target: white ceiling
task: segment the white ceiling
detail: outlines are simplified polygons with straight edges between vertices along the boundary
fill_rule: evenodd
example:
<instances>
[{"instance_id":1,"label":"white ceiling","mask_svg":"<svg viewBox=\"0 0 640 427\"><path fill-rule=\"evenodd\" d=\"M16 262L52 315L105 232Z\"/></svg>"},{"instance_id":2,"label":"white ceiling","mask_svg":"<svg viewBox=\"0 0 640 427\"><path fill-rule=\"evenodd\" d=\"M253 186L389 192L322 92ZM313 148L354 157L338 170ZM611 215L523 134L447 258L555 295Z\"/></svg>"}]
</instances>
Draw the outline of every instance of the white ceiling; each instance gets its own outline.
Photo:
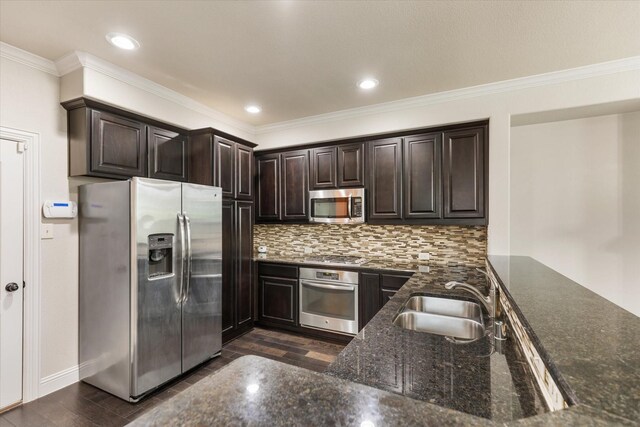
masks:
<instances>
[{"instance_id":1,"label":"white ceiling","mask_svg":"<svg viewBox=\"0 0 640 427\"><path fill-rule=\"evenodd\" d=\"M266 124L421 95L640 55L640 1L617 2L611 1L481 1L459 2L447 1L395 2L322 1L226 2L198 1L0 1L0 40L54 61L74 50L85 51L150 79L242 121L256 125ZM124 32L141 42L141 48L133 52L117 50L105 41L107 32ZM375 76L381 85L370 93L356 88L356 81L365 76ZM261 104L264 112L253 117L242 109L250 102Z\"/></svg>"}]
</instances>

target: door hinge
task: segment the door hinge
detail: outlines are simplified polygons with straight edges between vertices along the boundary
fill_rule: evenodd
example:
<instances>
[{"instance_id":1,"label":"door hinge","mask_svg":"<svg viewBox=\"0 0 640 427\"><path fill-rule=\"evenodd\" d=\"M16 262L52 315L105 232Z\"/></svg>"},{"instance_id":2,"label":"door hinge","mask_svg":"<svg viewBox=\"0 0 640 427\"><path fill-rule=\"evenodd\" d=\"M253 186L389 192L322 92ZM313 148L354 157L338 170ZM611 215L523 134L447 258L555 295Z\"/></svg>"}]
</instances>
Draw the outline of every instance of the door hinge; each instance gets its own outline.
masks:
<instances>
[{"instance_id":1,"label":"door hinge","mask_svg":"<svg viewBox=\"0 0 640 427\"><path fill-rule=\"evenodd\" d=\"M20 154L28 149L28 145L24 142L18 142L17 145L17 150Z\"/></svg>"}]
</instances>

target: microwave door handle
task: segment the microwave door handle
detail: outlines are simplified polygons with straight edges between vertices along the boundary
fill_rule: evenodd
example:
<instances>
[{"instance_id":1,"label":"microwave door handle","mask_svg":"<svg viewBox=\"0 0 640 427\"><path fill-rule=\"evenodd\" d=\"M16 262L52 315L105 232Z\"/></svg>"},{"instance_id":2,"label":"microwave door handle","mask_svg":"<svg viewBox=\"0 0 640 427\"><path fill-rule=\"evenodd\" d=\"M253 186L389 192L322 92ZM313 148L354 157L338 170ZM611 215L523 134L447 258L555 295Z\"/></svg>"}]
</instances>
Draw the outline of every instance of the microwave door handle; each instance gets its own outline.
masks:
<instances>
[{"instance_id":1,"label":"microwave door handle","mask_svg":"<svg viewBox=\"0 0 640 427\"><path fill-rule=\"evenodd\" d=\"M348 197L348 216L350 220L352 217L352 197L350 194Z\"/></svg>"},{"instance_id":2,"label":"microwave door handle","mask_svg":"<svg viewBox=\"0 0 640 427\"><path fill-rule=\"evenodd\" d=\"M317 282L309 281L305 280L301 280L300 282L301 284L313 287L332 290L353 291L355 290L355 286L349 285L329 285Z\"/></svg>"}]
</instances>

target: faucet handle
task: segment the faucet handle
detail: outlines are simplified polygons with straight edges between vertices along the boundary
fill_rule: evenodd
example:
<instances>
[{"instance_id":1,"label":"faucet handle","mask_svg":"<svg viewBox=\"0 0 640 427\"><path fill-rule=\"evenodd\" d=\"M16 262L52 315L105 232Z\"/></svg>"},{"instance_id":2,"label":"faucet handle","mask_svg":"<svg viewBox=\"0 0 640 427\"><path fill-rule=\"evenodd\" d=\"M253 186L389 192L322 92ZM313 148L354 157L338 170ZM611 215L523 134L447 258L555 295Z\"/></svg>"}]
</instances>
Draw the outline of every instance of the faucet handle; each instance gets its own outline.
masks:
<instances>
[{"instance_id":1,"label":"faucet handle","mask_svg":"<svg viewBox=\"0 0 640 427\"><path fill-rule=\"evenodd\" d=\"M452 289L456 286L463 285L465 284L460 282L454 281L449 281L444 285L446 289Z\"/></svg>"}]
</instances>

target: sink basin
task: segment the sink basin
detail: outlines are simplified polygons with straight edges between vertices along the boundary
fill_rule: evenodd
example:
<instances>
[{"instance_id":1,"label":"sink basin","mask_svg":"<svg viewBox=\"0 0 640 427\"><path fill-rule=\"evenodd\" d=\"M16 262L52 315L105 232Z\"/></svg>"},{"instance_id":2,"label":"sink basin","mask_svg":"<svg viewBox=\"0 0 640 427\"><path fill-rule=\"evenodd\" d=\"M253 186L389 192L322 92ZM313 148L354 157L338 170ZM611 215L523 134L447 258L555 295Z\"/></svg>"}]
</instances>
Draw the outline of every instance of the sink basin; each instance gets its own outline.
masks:
<instances>
[{"instance_id":1,"label":"sink basin","mask_svg":"<svg viewBox=\"0 0 640 427\"><path fill-rule=\"evenodd\" d=\"M425 296L413 296L408 299L394 319L393 324L402 328L410 330L446 336L464 340L474 340L485 336L485 329L481 306L478 303L449 298Z\"/></svg>"},{"instance_id":2,"label":"sink basin","mask_svg":"<svg viewBox=\"0 0 640 427\"><path fill-rule=\"evenodd\" d=\"M410 330L452 337L460 339L471 340L477 339L484 336L485 329L481 317L479 322L475 320L467 318L450 316L409 310L401 312L396 316L393 322L394 325Z\"/></svg>"},{"instance_id":3,"label":"sink basin","mask_svg":"<svg viewBox=\"0 0 640 427\"><path fill-rule=\"evenodd\" d=\"M476 320L478 322L482 322L482 311L479 304L467 301L445 298L422 296L413 296L405 303L404 310L408 310L448 316L459 317Z\"/></svg>"}]
</instances>

